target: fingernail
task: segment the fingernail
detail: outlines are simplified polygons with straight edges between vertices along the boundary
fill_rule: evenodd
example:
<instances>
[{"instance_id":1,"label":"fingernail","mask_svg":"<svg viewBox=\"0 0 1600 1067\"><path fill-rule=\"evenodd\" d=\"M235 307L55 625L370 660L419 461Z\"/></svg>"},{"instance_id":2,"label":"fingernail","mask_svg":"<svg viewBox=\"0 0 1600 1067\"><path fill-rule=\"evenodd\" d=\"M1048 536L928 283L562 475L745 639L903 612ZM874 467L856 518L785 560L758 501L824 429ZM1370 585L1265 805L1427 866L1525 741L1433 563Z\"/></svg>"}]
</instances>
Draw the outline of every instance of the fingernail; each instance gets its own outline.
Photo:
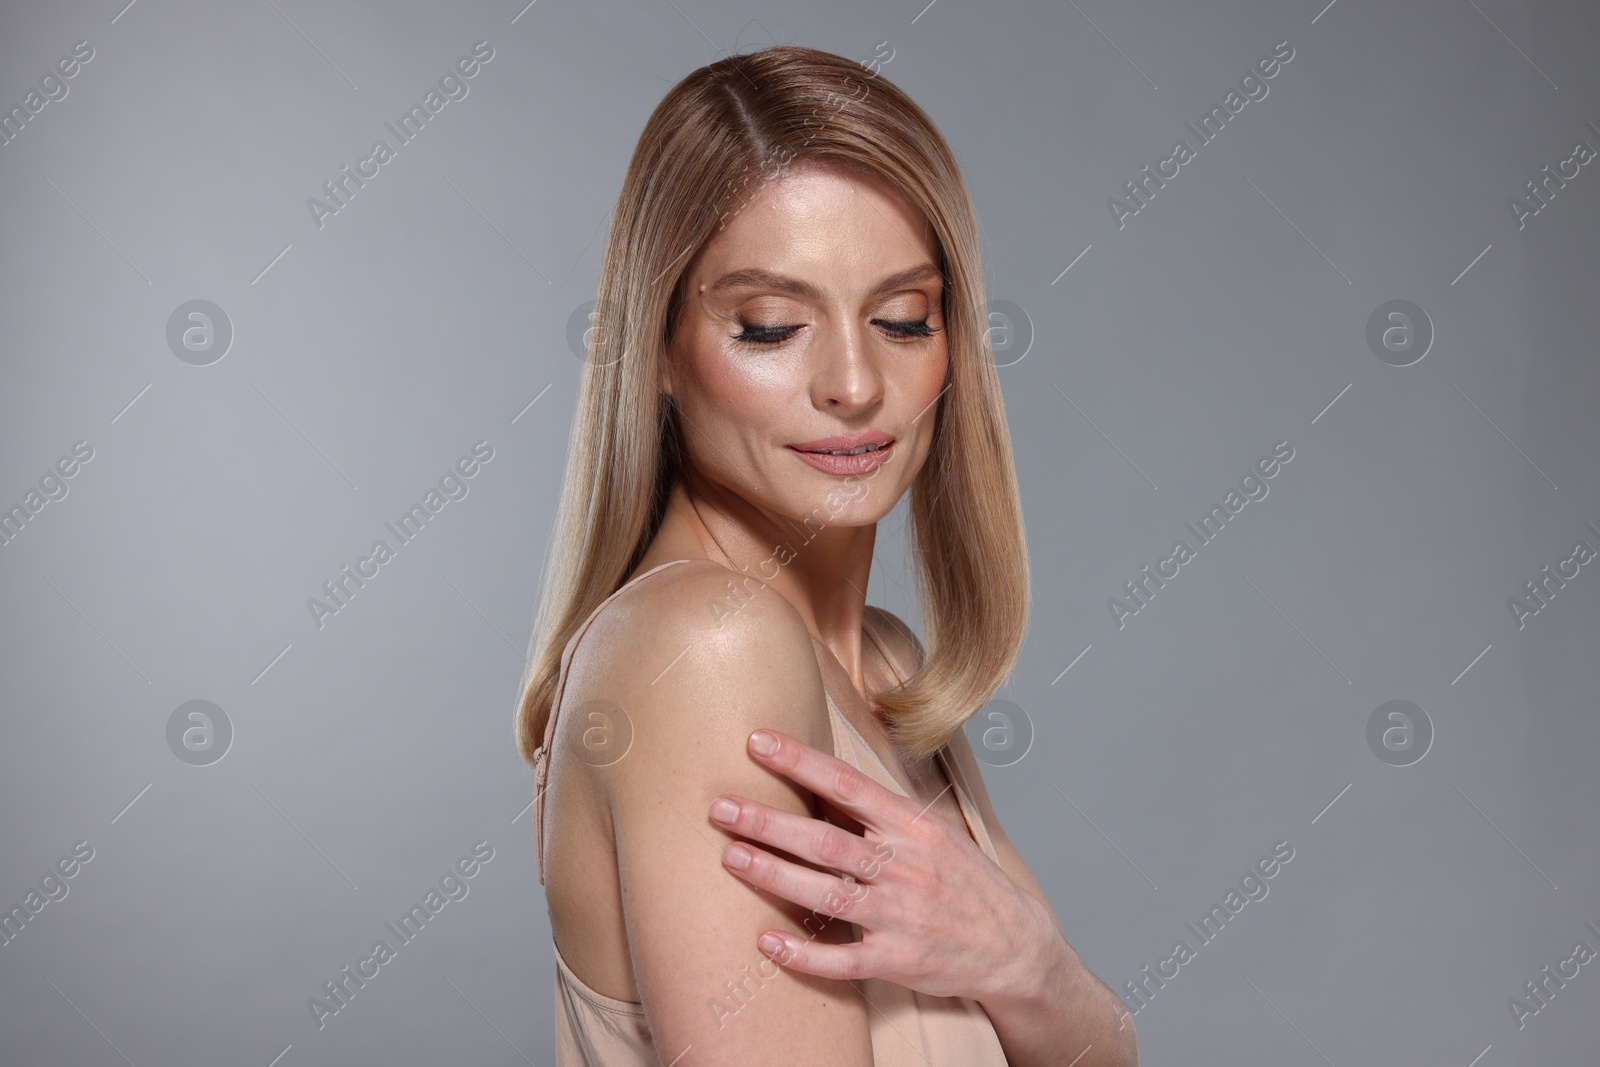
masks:
<instances>
[{"instance_id":1,"label":"fingernail","mask_svg":"<svg viewBox=\"0 0 1600 1067\"><path fill-rule=\"evenodd\" d=\"M739 806L730 800L719 796L711 806L710 813L715 820L724 823L732 823L737 819L739 812Z\"/></svg>"},{"instance_id":2,"label":"fingernail","mask_svg":"<svg viewBox=\"0 0 1600 1067\"><path fill-rule=\"evenodd\" d=\"M777 740L775 736L765 730L758 730L750 735L750 746L757 753L761 755L771 755L777 747Z\"/></svg>"},{"instance_id":3,"label":"fingernail","mask_svg":"<svg viewBox=\"0 0 1600 1067\"><path fill-rule=\"evenodd\" d=\"M744 870L749 864L751 856L749 850L740 844L732 844L725 852L725 859L728 865L738 870Z\"/></svg>"},{"instance_id":4,"label":"fingernail","mask_svg":"<svg viewBox=\"0 0 1600 1067\"><path fill-rule=\"evenodd\" d=\"M758 940L758 946L769 955L776 955L784 949L784 942L775 935L768 933L761 936Z\"/></svg>"}]
</instances>

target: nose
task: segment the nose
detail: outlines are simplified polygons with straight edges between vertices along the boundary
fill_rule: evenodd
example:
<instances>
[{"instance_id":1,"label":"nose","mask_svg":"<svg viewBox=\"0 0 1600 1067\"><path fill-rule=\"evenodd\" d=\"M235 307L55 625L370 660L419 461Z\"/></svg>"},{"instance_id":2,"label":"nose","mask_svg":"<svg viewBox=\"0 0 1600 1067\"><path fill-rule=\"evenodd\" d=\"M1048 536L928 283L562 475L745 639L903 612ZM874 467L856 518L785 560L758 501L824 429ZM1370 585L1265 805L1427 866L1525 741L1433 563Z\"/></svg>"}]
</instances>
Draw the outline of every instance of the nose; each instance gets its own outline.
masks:
<instances>
[{"instance_id":1,"label":"nose","mask_svg":"<svg viewBox=\"0 0 1600 1067\"><path fill-rule=\"evenodd\" d=\"M817 346L819 363L812 377L812 396L814 405L819 409L853 413L871 408L882 400L885 385L884 370L865 333L867 327L852 325L832 333L823 345Z\"/></svg>"}]
</instances>

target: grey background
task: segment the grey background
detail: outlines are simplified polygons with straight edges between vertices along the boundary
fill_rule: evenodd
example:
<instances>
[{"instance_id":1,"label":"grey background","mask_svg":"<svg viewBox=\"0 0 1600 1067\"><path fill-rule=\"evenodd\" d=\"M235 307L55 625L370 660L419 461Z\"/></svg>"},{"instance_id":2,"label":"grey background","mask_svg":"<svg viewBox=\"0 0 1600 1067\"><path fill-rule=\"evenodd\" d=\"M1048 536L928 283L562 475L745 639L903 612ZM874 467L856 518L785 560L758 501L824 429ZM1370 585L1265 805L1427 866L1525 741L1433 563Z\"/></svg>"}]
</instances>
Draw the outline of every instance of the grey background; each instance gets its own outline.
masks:
<instances>
[{"instance_id":1,"label":"grey background","mask_svg":"<svg viewBox=\"0 0 1600 1067\"><path fill-rule=\"evenodd\" d=\"M567 346L568 318L589 299L622 172L646 117L672 83L717 55L791 41L870 60L929 111L961 158L982 226L990 295L1024 309L1033 339L1001 372L1022 484L1036 593L1028 642L1004 698L1023 710L1035 737L1023 759L985 774L1000 814L1088 965L1117 990L1155 964L1275 841L1289 841L1295 858L1136 1015L1145 1064L1593 1064L1600 962L1590 964L1519 1030L1507 1002L1600 924L1599 574L1591 563L1520 629L1507 602L1600 526L1595 305L1600 161L1592 162L1520 230L1507 201L1581 139L1600 149L1600 20L1591 4L1499 0L1303 3L621 3L112 3L7 4L0 34L0 104L9 110L80 39L95 56L0 154L0 504L9 509L80 439L95 455L0 554L6 738L0 749L0 904L9 909L80 839L95 855L0 954L0 1062L102 1064L552 1063L553 960L532 848L531 779L511 745L512 714L581 366ZM305 204L480 39L495 55L422 133L319 230ZM468 488L320 629L304 605L481 439L495 450ZM479 840L495 853L454 901L319 1032L306 1005ZM1194 161L1119 230L1107 205L1281 39L1296 56ZM1106 605L1280 440L1294 459L1121 630ZM1421 362L1391 367L1366 345L1367 318L1393 298L1420 304L1437 334ZM235 330L225 358L194 367L167 346L168 317L190 299L215 301ZM1397 698L1420 705L1435 733L1422 761L1393 767L1367 747L1368 717ZM168 748L168 719L191 699L218 704L234 730L224 759L193 767ZM914 621L901 508L882 528L870 599Z\"/></svg>"}]
</instances>

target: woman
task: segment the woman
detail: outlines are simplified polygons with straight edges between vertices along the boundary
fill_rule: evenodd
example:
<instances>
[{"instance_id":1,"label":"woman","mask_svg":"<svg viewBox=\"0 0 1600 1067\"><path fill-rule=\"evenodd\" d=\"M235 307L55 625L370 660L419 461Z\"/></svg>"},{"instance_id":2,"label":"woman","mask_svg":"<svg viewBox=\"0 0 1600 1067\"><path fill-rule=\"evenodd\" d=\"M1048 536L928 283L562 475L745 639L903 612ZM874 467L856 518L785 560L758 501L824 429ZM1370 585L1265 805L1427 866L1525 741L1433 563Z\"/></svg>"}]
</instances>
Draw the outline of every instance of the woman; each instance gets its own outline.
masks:
<instances>
[{"instance_id":1,"label":"woman","mask_svg":"<svg viewBox=\"0 0 1600 1067\"><path fill-rule=\"evenodd\" d=\"M535 828L556 953L559 1064L1100 1065L1137 1063L1133 1028L1117 997L1079 962L1034 877L1001 831L961 726L1011 671L1025 627L1028 578L1020 508L996 372L989 356L975 221L955 159L927 116L886 79L834 54L789 45L723 59L694 72L671 90L648 120L625 177L606 251L540 617L517 719L517 744L536 771ZM930 654L898 618L864 603L877 524L909 489Z\"/></svg>"}]
</instances>

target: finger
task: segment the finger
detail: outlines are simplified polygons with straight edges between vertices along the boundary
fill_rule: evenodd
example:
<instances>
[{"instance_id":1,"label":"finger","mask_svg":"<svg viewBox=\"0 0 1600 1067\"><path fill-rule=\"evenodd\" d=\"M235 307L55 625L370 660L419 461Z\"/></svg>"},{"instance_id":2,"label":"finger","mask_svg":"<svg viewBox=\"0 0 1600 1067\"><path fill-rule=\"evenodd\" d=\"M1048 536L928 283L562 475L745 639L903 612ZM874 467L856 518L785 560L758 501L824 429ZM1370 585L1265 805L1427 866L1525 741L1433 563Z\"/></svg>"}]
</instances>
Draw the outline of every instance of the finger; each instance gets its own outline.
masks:
<instances>
[{"instance_id":1,"label":"finger","mask_svg":"<svg viewBox=\"0 0 1600 1067\"><path fill-rule=\"evenodd\" d=\"M881 851L856 834L825 821L778 809L756 801L724 795L717 798L711 806L711 817L727 830L777 848L791 855L861 879L870 878L881 865Z\"/></svg>"},{"instance_id":2,"label":"finger","mask_svg":"<svg viewBox=\"0 0 1600 1067\"><path fill-rule=\"evenodd\" d=\"M780 731L764 729L751 733L749 750L763 763L807 788L821 799L848 813L863 825L877 829L908 824L920 811L920 806L909 798L887 788L848 763ZM772 738L771 752L763 752L757 747L763 736Z\"/></svg>"},{"instance_id":3,"label":"finger","mask_svg":"<svg viewBox=\"0 0 1600 1067\"><path fill-rule=\"evenodd\" d=\"M733 842L723 850L723 860L729 870L753 885L806 908L814 913L873 927L872 912L877 899L865 882L851 881L783 859L755 846L742 842Z\"/></svg>"},{"instance_id":4,"label":"finger","mask_svg":"<svg viewBox=\"0 0 1600 1067\"><path fill-rule=\"evenodd\" d=\"M878 973L873 964L871 950L862 942L835 944L804 938L786 931L767 931L758 940L758 948L771 959L787 969L836 980L858 980L874 976Z\"/></svg>"}]
</instances>

